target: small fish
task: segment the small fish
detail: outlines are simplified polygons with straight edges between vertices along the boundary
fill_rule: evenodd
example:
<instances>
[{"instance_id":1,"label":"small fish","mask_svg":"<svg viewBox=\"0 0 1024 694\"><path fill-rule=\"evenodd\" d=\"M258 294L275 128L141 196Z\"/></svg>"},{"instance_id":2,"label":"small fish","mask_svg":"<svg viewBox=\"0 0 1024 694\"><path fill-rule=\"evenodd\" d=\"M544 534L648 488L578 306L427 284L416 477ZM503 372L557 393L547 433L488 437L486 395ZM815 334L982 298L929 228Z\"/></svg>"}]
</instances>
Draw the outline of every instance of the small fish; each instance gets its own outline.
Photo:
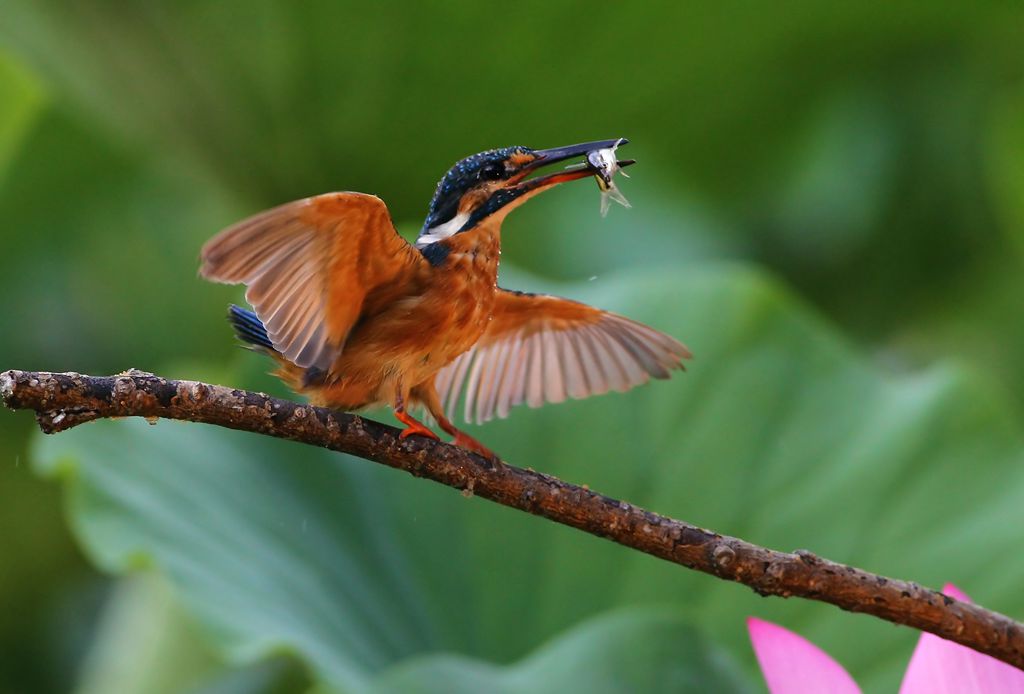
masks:
<instances>
[{"instance_id":1,"label":"small fish","mask_svg":"<svg viewBox=\"0 0 1024 694\"><path fill-rule=\"evenodd\" d=\"M615 184L613 179L616 174L621 172L623 176L629 177L620 166L615 152L621 142L621 139L610 148L595 150L588 152L586 158L588 167L595 172L595 178L602 193L600 210L602 217L606 216L612 200L627 208L632 207L628 201Z\"/></svg>"}]
</instances>

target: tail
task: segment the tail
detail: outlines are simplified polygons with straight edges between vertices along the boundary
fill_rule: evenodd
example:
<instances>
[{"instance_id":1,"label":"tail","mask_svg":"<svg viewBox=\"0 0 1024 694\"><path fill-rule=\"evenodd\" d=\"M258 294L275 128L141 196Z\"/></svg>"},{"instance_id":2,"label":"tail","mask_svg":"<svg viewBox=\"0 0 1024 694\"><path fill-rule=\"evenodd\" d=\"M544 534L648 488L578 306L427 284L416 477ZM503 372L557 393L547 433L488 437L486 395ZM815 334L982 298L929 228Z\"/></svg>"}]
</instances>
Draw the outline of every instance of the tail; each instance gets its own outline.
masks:
<instances>
[{"instance_id":1,"label":"tail","mask_svg":"<svg viewBox=\"0 0 1024 694\"><path fill-rule=\"evenodd\" d=\"M262 351L268 351L272 353L277 353L267 333L266 328L254 312L233 304L229 306L228 319L234 328L237 338L247 345Z\"/></svg>"},{"instance_id":2,"label":"tail","mask_svg":"<svg viewBox=\"0 0 1024 694\"><path fill-rule=\"evenodd\" d=\"M321 371L314 369L303 369L288 361L273 345L263 324L254 312L236 305L229 305L228 318L234 329L237 337L248 348L266 354L277 362L278 368L272 373L283 380L293 391L302 392L308 385L321 377Z\"/></svg>"}]
</instances>

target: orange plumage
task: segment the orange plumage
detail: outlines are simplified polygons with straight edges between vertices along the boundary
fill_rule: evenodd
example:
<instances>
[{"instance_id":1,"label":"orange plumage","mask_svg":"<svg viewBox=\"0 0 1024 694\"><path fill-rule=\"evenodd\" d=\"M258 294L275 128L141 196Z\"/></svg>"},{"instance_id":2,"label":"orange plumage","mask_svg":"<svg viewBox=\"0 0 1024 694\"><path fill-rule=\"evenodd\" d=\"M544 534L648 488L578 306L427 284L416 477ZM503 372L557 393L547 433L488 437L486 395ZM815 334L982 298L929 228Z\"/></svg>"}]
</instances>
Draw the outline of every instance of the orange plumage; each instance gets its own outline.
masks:
<instances>
[{"instance_id":1,"label":"orange plumage","mask_svg":"<svg viewBox=\"0 0 1024 694\"><path fill-rule=\"evenodd\" d=\"M349 411L383 403L392 406L409 433L437 437L408 413L410 406L423 406L458 444L493 458L493 453L453 425L448 415L463 394L467 421L507 416L510 407L525 402L531 406L633 387L653 377L666 378L690 353L674 339L629 319L566 299L504 291L497 286L501 222L510 211L544 189L592 174L586 169L527 179L532 169L594 150L606 142L540 151L519 147L485 152L458 163L442 180L416 247L397 235L384 202L374 196L357 193L331 193L289 203L256 215L221 232L203 247L201 275L213 281L245 284L255 317L240 309L235 312L245 323L239 336L272 356L278 363L277 375L316 404Z\"/></svg>"}]
</instances>

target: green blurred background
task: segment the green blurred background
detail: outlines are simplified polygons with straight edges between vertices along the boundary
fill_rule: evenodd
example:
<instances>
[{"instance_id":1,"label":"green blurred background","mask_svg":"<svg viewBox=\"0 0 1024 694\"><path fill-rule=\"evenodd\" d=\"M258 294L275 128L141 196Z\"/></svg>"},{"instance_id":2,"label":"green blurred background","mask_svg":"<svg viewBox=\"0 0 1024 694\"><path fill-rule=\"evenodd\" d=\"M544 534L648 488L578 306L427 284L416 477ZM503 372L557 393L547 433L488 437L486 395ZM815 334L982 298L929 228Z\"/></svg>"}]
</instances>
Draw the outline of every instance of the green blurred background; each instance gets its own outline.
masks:
<instances>
[{"instance_id":1,"label":"green blurred background","mask_svg":"<svg viewBox=\"0 0 1024 694\"><path fill-rule=\"evenodd\" d=\"M1024 10L1019 3L721 3L712 8L675 3L124 2L0 1L0 220L7 311L0 314L0 367L106 373L132 368L274 390L257 357L236 350L222 312L241 292L197 280L197 249L218 229L260 208L322 191L359 190L384 197L403 233L417 230L437 180L458 157L512 143L540 148L625 135L638 164L621 186L635 207L599 218L597 192L588 184L562 188L517 211L505 226L505 284L528 289L551 287L649 321L687 341L698 355L689 374L630 394L513 415L478 432L511 459L727 532L788 549L803 545L842 561L936 585L953 579L982 603L1024 618L1024 559L996 569L985 557L1024 555L1021 411L1024 366ZM826 608L755 599L740 588L629 556L626 551L347 461L166 424L143 430L119 424L38 442L29 415L0 416L0 692L407 690L522 690L601 663L609 691L627 691L663 668L665 690L760 687L740 616L758 612L816 638L871 689L891 690L913 645L913 635ZM281 605L268 568L266 594L221 586L240 601L214 615L217 594L186 567L216 567L236 538L206 549L167 519L225 505L217 518L262 548L281 518L260 525L217 493L268 469L334 467L348 480L330 495L342 506L369 493L391 498L395 540L368 536L348 550L360 557L385 547L415 568L399 571L385 558L355 560L370 586L393 574L436 586L418 592L418 637L361 649L303 634L300 608ZM244 501L261 510L266 490L289 488L296 509L332 505L309 479L288 478L256 489ZM647 661L599 657L601 643L664 644L662 626L679 643ZM505 552L479 539L470 553L449 536L453 525L496 533ZM254 570L309 559L264 549L238 559ZM224 454L194 468L174 458L180 441L202 459L205 436ZM143 474L156 441L174 476L161 482ZM248 447L260 466L233 470L226 461ZM340 602L327 612L344 622L361 601ZM468 586L480 586L462 611L448 602ZM435 652L480 660L417 661ZM841 500L846 518L822 522ZM267 610L267 624L235 619ZM160 485L187 485L179 499ZM517 666L499 675L483 662ZM401 611L383 622L405 629Z\"/></svg>"}]
</instances>

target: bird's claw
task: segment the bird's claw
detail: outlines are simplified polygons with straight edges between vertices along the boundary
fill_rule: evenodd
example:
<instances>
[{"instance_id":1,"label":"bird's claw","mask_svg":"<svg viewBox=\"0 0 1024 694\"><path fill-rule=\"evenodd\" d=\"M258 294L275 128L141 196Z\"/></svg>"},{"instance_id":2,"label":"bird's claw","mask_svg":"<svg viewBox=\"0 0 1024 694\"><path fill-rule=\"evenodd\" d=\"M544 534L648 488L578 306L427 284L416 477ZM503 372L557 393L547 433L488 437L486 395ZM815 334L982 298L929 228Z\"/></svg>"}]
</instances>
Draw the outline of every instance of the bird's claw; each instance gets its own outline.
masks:
<instances>
[{"instance_id":1,"label":"bird's claw","mask_svg":"<svg viewBox=\"0 0 1024 694\"><path fill-rule=\"evenodd\" d=\"M452 440L453 444L483 457L493 464L499 466L503 465L501 459L493 452L474 438L460 431Z\"/></svg>"},{"instance_id":2,"label":"bird's claw","mask_svg":"<svg viewBox=\"0 0 1024 694\"><path fill-rule=\"evenodd\" d=\"M440 440L438 435L425 426L417 422L413 424L409 424L406 428L401 431L399 435L399 439L402 440L412 435L417 435L426 437L435 440Z\"/></svg>"}]
</instances>

